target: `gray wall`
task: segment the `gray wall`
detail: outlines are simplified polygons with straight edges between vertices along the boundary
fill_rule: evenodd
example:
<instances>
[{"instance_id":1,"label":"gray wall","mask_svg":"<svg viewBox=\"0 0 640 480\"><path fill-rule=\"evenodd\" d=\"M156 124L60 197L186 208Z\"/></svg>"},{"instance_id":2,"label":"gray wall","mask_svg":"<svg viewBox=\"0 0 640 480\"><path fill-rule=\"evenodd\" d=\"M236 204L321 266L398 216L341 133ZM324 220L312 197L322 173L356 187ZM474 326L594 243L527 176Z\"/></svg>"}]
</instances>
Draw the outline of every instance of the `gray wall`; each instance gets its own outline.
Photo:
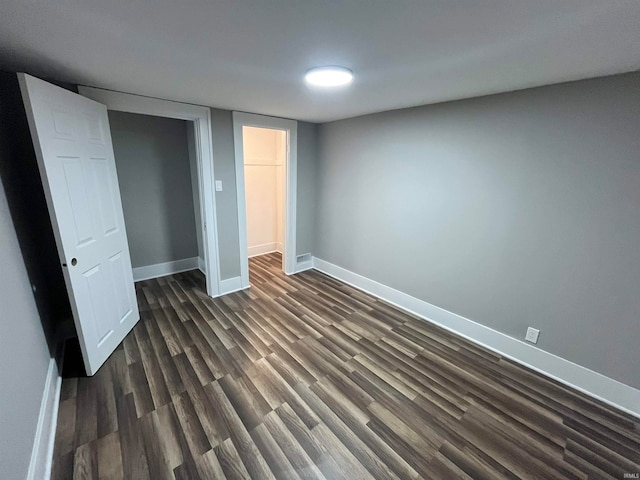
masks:
<instances>
[{"instance_id":1,"label":"gray wall","mask_svg":"<svg viewBox=\"0 0 640 480\"><path fill-rule=\"evenodd\" d=\"M640 191L640 74L635 73L373 115L321 125L319 135L316 256L522 340L528 324L541 329L539 347L635 387L640 387Z\"/></svg>"},{"instance_id":2,"label":"gray wall","mask_svg":"<svg viewBox=\"0 0 640 480\"><path fill-rule=\"evenodd\" d=\"M314 252L316 213L316 175L317 153L317 137L318 125L305 122L298 122L297 187L297 220L296 245L297 255Z\"/></svg>"},{"instance_id":3,"label":"gray wall","mask_svg":"<svg viewBox=\"0 0 640 480\"><path fill-rule=\"evenodd\" d=\"M127 234L133 268L189 258L198 256L196 228L187 140L186 121L143 115L110 111L109 117Z\"/></svg>"},{"instance_id":4,"label":"gray wall","mask_svg":"<svg viewBox=\"0 0 640 480\"><path fill-rule=\"evenodd\" d=\"M0 323L2 330L0 337L0 383L2 387L0 415L0 468L3 478L12 479L25 478L31 454L50 356L47 344L14 227L10 215L4 189L0 182Z\"/></svg>"},{"instance_id":5,"label":"gray wall","mask_svg":"<svg viewBox=\"0 0 640 480\"><path fill-rule=\"evenodd\" d=\"M240 276L240 265L237 208L235 178L235 164L232 111L211 108L212 134L212 143L215 179L223 181L223 192L215 192L216 198L216 215L219 241L218 245L220 260L220 279L226 279Z\"/></svg>"}]
</instances>

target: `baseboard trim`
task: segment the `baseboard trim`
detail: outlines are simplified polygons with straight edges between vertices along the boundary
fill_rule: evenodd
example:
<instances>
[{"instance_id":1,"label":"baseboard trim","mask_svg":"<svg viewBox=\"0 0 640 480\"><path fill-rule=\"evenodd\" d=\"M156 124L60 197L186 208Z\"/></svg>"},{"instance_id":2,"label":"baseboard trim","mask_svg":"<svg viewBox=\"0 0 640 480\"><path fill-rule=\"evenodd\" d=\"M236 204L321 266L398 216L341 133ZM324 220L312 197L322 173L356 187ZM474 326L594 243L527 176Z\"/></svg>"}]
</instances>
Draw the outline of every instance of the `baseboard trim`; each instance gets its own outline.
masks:
<instances>
[{"instance_id":1,"label":"baseboard trim","mask_svg":"<svg viewBox=\"0 0 640 480\"><path fill-rule=\"evenodd\" d=\"M219 296L224 295L238 291L248 287L249 286L243 286L241 276L236 276L238 277L234 277L227 279L221 280L219 284Z\"/></svg>"},{"instance_id":2,"label":"baseboard trim","mask_svg":"<svg viewBox=\"0 0 640 480\"><path fill-rule=\"evenodd\" d=\"M253 246L248 246L248 256L249 258L269 253L278 252L282 252L282 245L275 242L270 243Z\"/></svg>"},{"instance_id":3,"label":"baseboard trim","mask_svg":"<svg viewBox=\"0 0 640 480\"><path fill-rule=\"evenodd\" d=\"M310 258L312 259L303 262L297 263L295 269L295 273L298 273L314 268L313 258Z\"/></svg>"},{"instance_id":4,"label":"baseboard trim","mask_svg":"<svg viewBox=\"0 0 640 480\"><path fill-rule=\"evenodd\" d=\"M199 257L193 257L169 262L133 268L133 277L135 282L169 275L199 268Z\"/></svg>"},{"instance_id":5,"label":"baseboard trim","mask_svg":"<svg viewBox=\"0 0 640 480\"><path fill-rule=\"evenodd\" d=\"M205 276L206 274L206 266L205 259L201 257L198 257L198 267L197 267Z\"/></svg>"},{"instance_id":6,"label":"baseboard trim","mask_svg":"<svg viewBox=\"0 0 640 480\"><path fill-rule=\"evenodd\" d=\"M640 390L545 351L473 321L438 307L321 259L313 258L313 267L317 270L368 293L484 347L521 364L631 415L640 417Z\"/></svg>"},{"instance_id":7,"label":"baseboard trim","mask_svg":"<svg viewBox=\"0 0 640 480\"><path fill-rule=\"evenodd\" d=\"M58 415L59 404L62 379L58 371L56 360L52 358L49 365L41 402L36 432L27 477L28 480L50 479L53 458L55 437Z\"/></svg>"}]
</instances>

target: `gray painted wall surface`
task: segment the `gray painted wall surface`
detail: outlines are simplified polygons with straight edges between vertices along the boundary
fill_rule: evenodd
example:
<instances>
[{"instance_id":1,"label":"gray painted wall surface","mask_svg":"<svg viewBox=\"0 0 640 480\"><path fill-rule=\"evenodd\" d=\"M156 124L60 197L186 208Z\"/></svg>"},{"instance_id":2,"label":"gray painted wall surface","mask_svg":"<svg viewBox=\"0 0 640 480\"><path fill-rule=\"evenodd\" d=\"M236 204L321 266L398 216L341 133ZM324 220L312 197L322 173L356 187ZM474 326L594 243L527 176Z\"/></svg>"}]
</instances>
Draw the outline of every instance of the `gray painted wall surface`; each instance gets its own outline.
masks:
<instances>
[{"instance_id":1,"label":"gray painted wall surface","mask_svg":"<svg viewBox=\"0 0 640 480\"><path fill-rule=\"evenodd\" d=\"M198 255L193 197L185 121L130 113L110 111L109 117L127 234L133 268L194 257Z\"/></svg>"},{"instance_id":2,"label":"gray painted wall surface","mask_svg":"<svg viewBox=\"0 0 640 480\"><path fill-rule=\"evenodd\" d=\"M316 174L317 152L317 137L318 125L305 122L298 122L297 189L297 228L296 245L297 255L314 252L316 210Z\"/></svg>"},{"instance_id":3,"label":"gray painted wall surface","mask_svg":"<svg viewBox=\"0 0 640 480\"><path fill-rule=\"evenodd\" d=\"M321 125L319 133L318 195L316 256L522 340L528 324L541 329L538 347L638 388L640 384L640 126L640 73L576 82L424 107L389 112Z\"/></svg>"},{"instance_id":4,"label":"gray painted wall surface","mask_svg":"<svg viewBox=\"0 0 640 480\"><path fill-rule=\"evenodd\" d=\"M218 236L218 245L220 260L220 279L226 279L240 276L240 265L238 227L237 203L236 194L235 163L232 111L211 108L212 132L212 143L215 179L223 181L223 192L215 192Z\"/></svg>"},{"instance_id":5,"label":"gray painted wall surface","mask_svg":"<svg viewBox=\"0 0 640 480\"><path fill-rule=\"evenodd\" d=\"M4 189L0 181L0 323L2 330L0 338L0 383L2 387L0 415L0 468L3 478L12 479L26 478L31 453L35 436L39 413L50 356L23 259L9 211Z\"/></svg>"}]
</instances>

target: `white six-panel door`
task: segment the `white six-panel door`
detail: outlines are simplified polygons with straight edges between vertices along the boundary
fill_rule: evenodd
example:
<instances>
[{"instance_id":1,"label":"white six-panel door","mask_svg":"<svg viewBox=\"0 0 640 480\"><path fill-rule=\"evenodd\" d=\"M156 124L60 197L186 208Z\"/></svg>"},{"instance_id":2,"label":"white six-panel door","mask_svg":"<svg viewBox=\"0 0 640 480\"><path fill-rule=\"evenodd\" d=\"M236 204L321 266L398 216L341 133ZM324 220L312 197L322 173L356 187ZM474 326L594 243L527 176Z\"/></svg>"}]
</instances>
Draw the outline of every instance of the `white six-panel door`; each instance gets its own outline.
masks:
<instances>
[{"instance_id":1,"label":"white six-panel door","mask_svg":"<svg viewBox=\"0 0 640 480\"><path fill-rule=\"evenodd\" d=\"M92 376L116 348L139 319L129 253L106 106L25 74L19 74L19 79L52 223L87 374Z\"/></svg>"}]
</instances>

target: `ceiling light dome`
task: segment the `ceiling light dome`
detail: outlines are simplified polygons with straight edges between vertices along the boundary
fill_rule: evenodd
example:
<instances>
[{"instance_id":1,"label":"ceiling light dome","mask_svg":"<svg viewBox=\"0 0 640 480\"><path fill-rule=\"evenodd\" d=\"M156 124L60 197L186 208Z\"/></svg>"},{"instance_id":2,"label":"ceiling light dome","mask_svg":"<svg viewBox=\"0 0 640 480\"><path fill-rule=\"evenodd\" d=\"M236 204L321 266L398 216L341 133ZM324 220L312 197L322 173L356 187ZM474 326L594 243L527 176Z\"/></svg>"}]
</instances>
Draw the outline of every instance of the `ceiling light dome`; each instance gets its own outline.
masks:
<instances>
[{"instance_id":1,"label":"ceiling light dome","mask_svg":"<svg viewBox=\"0 0 640 480\"><path fill-rule=\"evenodd\" d=\"M305 81L311 85L321 87L335 87L349 85L353 80L353 74L351 70L347 68L339 66L323 66L319 67L315 67L307 71L305 75Z\"/></svg>"}]
</instances>

